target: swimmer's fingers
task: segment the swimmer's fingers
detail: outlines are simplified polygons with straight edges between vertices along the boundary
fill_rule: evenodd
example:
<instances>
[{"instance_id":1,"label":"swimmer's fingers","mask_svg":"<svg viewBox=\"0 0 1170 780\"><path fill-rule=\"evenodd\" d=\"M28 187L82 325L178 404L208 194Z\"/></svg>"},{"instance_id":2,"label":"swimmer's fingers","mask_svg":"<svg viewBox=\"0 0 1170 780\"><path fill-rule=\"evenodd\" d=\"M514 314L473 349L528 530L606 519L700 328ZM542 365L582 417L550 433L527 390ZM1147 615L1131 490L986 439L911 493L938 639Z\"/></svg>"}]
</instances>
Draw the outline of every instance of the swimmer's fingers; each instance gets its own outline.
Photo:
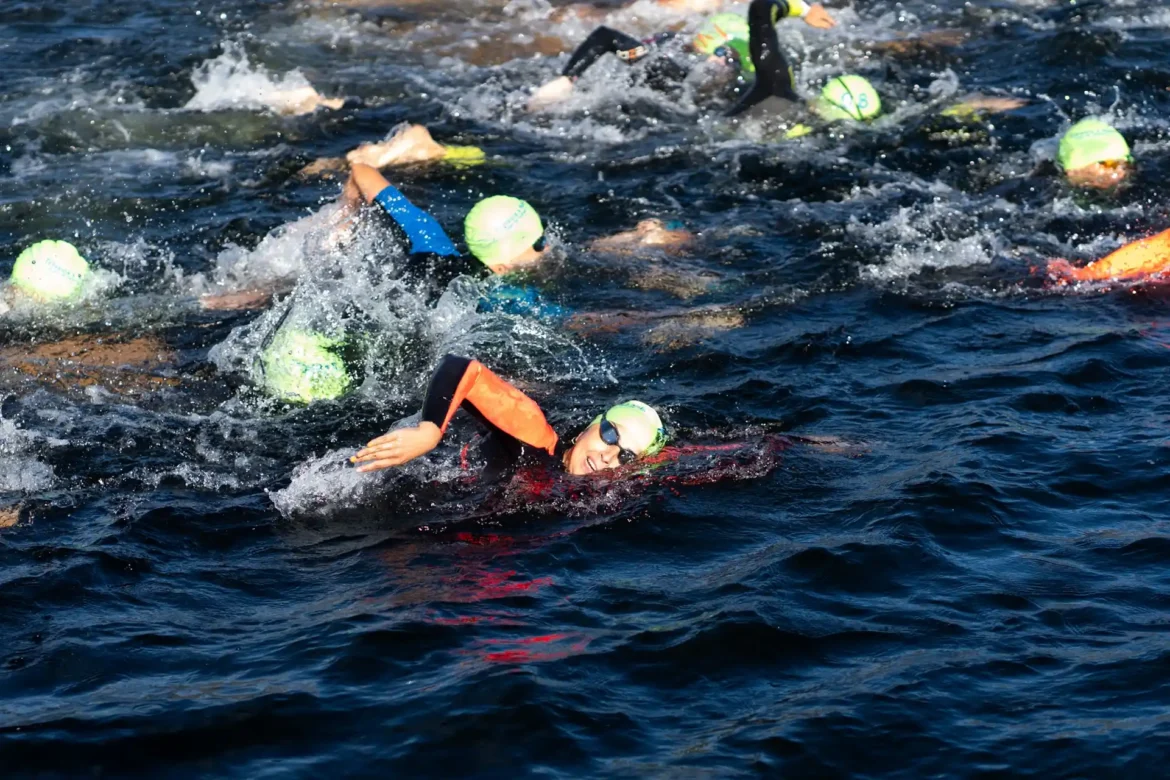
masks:
<instances>
[{"instance_id":1,"label":"swimmer's fingers","mask_svg":"<svg viewBox=\"0 0 1170 780\"><path fill-rule=\"evenodd\" d=\"M413 458L404 452L397 441L371 448L365 448L351 458L351 462L357 465L357 471L361 473L380 470L401 465Z\"/></svg>"},{"instance_id":2,"label":"swimmer's fingers","mask_svg":"<svg viewBox=\"0 0 1170 780\"><path fill-rule=\"evenodd\" d=\"M821 29L829 29L836 26L836 22L820 3L810 6L809 11L804 18L805 23L813 27Z\"/></svg>"},{"instance_id":3,"label":"swimmer's fingers","mask_svg":"<svg viewBox=\"0 0 1170 780\"><path fill-rule=\"evenodd\" d=\"M394 440L363 448L351 458L351 462L357 463L369 461L396 455L400 450L400 442Z\"/></svg>"},{"instance_id":4,"label":"swimmer's fingers","mask_svg":"<svg viewBox=\"0 0 1170 780\"><path fill-rule=\"evenodd\" d=\"M401 458L388 458L369 462L357 467L356 471L360 473L366 473L384 470L390 468L402 465L406 461Z\"/></svg>"},{"instance_id":5,"label":"swimmer's fingers","mask_svg":"<svg viewBox=\"0 0 1170 780\"><path fill-rule=\"evenodd\" d=\"M380 445L397 441L399 438L399 430L393 430L366 443L366 448L374 448Z\"/></svg>"},{"instance_id":6,"label":"swimmer's fingers","mask_svg":"<svg viewBox=\"0 0 1170 780\"><path fill-rule=\"evenodd\" d=\"M416 426L395 430L373 440L349 460L353 463L360 464L359 471L370 471L404 464L434 449L441 438L442 433L439 427L429 422L425 421Z\"/></svg>"}]
</instances>

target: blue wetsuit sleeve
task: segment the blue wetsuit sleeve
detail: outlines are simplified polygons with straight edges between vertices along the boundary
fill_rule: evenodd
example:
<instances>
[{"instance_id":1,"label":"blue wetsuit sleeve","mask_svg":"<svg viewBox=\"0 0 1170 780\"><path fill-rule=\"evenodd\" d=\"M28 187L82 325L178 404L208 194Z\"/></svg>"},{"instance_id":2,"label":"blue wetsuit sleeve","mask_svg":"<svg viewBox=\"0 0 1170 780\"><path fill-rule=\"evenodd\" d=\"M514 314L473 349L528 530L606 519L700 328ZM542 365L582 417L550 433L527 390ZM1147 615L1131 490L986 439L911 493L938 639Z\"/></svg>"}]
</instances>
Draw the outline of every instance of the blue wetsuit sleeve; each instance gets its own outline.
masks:
<instances>
[{"instance_id":1,"label":"blue wetsuit sleeve","mask_svg":"<svg viewBox=\"0 0 1170 780\"><path fill-rule=\"evenodd\" d=\"M388 185L372 200L388 214L402 230L410 244L409 251L412 255L428 253L440 256L453 256L458 254L452 241L434 218L414 205L394 187Z\"/></svg>"}]
</instances>

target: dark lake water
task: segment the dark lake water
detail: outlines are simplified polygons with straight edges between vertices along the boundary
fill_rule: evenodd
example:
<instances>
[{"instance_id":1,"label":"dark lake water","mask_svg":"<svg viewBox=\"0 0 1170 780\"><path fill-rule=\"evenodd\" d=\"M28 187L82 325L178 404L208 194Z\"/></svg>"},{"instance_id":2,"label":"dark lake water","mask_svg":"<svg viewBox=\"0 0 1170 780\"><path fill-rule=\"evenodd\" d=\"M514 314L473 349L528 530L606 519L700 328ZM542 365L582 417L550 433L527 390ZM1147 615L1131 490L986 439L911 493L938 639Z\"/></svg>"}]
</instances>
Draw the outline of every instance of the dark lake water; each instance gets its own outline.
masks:
<instances>
[{"instance_id":1,"label":"dark lake water","mask_svg":"<svg viewBox=\"0 0 1170 780\"><path fill-rule=\"evenodd\" d=\"M592 23L548 21L540 2L343 8L263 2L0 2L0 274L34 240L68 237L99 267L105 290L72 312L0 318L2 350L71 338L152 337L172 354L143 387L4 372L0 382L0 508L19 511L20 523L0 531L0 770L5 777L647 776L1157 777L1170 745L1170 502L1165 474L1170 463L1170 291L1158 284L1051 288L1029 271L1053 256L1085 261L1170 224L1170 7L1156 2L861 3L832 9L842 24L826 33L789 21L779 27L805 93L840 71L863 72L879 86L888 114L872 126L779 143L719 123L716 102L695 92L664 99L602 62L564 110L533 118L520 110L525 91L556 74L566 56L537 56L533 33L577 44ZM552 297L578 311L713 308L738 315L684 327L664 321L584 334L523 317L477 314L458 284L435 306L394 282L359 284L370 255L396 262L377 242L324 263L310 214L335 198L339 183L297 176L304 164L380 138L406 120L427 123L440 140L482 145L488 164L391 171L400 188L461 238L462 215L479 197L500 192L527 198L545 217L559 258L545 281ZM561 431L630 396L658 405L677 443L745 442L742 450L644 480L605 479L483 512L481 494L458 483L457 441L394 475L358 477L343 456L419 406L429 368L448 350L479 357L538 396ZM195 296L299 273L295 302L330 317L358 306L380 331L381 356L349 399L290 409L257 396L247 379L262 334L280 316L198 312ZM1074 194L1051 165L1057 138L1072 119L1107 115L1131 142L1139 167L1131 186L1111 196ZM703 237L694 253L617 259L588 252L588 242L649 217L683 220ZM254 102L264 84L306 82L347 105L301 117L281 117ZM1027 107L968 128L938 114L964 94L978 92L1026 97ZM967 34L954 48L893 58L869 44L943 28ZM799 444L777 454L766 442L778 431L846 440L842 453ZM646 34L678 17L632 21L628 12L613 23Z\"/></svg>"}]
</instances>

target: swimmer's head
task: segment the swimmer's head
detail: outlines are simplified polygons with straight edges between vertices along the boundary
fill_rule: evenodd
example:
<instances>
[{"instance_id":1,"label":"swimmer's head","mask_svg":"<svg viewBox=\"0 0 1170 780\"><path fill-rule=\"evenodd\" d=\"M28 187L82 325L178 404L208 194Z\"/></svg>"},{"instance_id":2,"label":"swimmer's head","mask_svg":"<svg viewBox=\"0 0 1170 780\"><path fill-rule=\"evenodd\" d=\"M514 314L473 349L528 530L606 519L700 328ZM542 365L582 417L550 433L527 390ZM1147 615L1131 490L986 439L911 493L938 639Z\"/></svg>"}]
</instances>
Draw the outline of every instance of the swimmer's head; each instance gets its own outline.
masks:
<instances>
[{"instance_id":1,"label":"swimmer's head","mask_svg":"<svg viewBox=\"0 0 1170 780\"><path fill-rule=\"evenodd\" d=\"M565 458L566 469L570 474L583 475L614 468L659 453L666 444L666 432L660 416L653 408L639 401L627 401L611 408L593 420L587 428L577 437Z\"/></svg>"},{"instance_id":2,"label":"swimmer's head","mask_svg":"<svg viewBox=\"0 0 1170 780\"><path fill-rule=\"evenodd\" d=\"M29 247L20 254L14 264L10 281L14 288L36 300L45 303L65 302L76 299L80 294L84 283L91 273L89 265L74 246L66 241L44 240Z\"/></svg>"},{"instance_id":3,"label":"swimmer's head","mask_svg":"<svg viewBox=\"0 0 1170 780\"><path fill-rule=\"evenodd\" d=\"M262 383L265 390L274 397L285 402L309 404L315 401L336 399L344 395L350 388L353 381L339 352L344 346L343 339L329 336L310 330L286 326L281 328L261 353Z\"/></svg>"},{"instance_id":4,"label":"swimmer's head","mask_svg":"<svg viewBox=\"0 0 1170 780\"><path fill-rule=\"evenodd\" d=\"M730 62L735 62L743 73L753 73L755 69L751 61L749 44L750 34L748 23L744 17L733 13L721 13L710 17L696 34L693 40L693 47L699 53L718 57Z\"/></svg>"},{"instance_id":5,"label":"swimmer's head","mask_svg":"<svg viewBox=\"0 0 1170 780\"><path fill-rule=\"evenodd\" d=\"M1086 118L1071 126L1060 140L1057 157L1057 161L1071 184L1078 187L1107 188L1114 186L1127 178L1132 168L1133 160L1129 146L1123 136L1114 128L1104 121L1096 118Z\"/></svg>"},{"instance_id":6,"label":"swimmer's head","mask_svg":"<svg viewBox=\"0 0 1170 780\"><path fill-rule=\"evenodd\" d=\"M826 84L821 93L812 106L814 112L825 121L851 120L862 121L874 118L881 112L881 100L876 90L868 80L858 75L846 75L833 78Z\"/></svg>"},{"instance_id":7,"label":"swimmer's head","mask_svg":"<svg viewBox=\"0 0 1170 780\"><path fill-rule=\"evenodd\" d=\"M507 196L495 196L480 200L465 217L465 238L469 251L495 273L501 274L527 266L539 260L545 250L543 225L538 214L526 201Z\"/></svg>"}]
</instances>

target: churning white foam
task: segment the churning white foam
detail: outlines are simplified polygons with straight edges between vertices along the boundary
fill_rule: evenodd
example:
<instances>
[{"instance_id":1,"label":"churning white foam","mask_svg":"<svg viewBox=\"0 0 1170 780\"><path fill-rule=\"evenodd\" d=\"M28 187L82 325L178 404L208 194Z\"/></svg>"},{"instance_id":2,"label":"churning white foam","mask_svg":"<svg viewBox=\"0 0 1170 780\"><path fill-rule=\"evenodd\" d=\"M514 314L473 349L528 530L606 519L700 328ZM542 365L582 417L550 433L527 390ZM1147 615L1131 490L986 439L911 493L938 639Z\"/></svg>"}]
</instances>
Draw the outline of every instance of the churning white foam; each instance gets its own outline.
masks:
<instances>
[{"instance_id":1,"label":"churning white foam","mask_svg":"<svg viewBox=\"0 0 1170 780\"><path fill-rule=\"evenodd\" d=\"M0 491L25 493L45 489L52 484L54 476L53 469L27 454L33 440L32 436L21 430L11 421L0 418Z\"/></svg>"},{"instance_id":2,"label":"churning white foam","mask_svg":"<svg viewBox=\"0 0 1170 780\"><path fill-rule=\"evenodd\" d=\"M189 110L210 111L230 109L267 109L284 113L298 113L296 106L304 99L317 94L306 77L297 69L282 75L272 74L261 65L253 65L240 43L228 41L223 44L224 51L216 58L206 61L196 68L191 77L197 92L184 107Z\"/></svg>"}]
</instances>

